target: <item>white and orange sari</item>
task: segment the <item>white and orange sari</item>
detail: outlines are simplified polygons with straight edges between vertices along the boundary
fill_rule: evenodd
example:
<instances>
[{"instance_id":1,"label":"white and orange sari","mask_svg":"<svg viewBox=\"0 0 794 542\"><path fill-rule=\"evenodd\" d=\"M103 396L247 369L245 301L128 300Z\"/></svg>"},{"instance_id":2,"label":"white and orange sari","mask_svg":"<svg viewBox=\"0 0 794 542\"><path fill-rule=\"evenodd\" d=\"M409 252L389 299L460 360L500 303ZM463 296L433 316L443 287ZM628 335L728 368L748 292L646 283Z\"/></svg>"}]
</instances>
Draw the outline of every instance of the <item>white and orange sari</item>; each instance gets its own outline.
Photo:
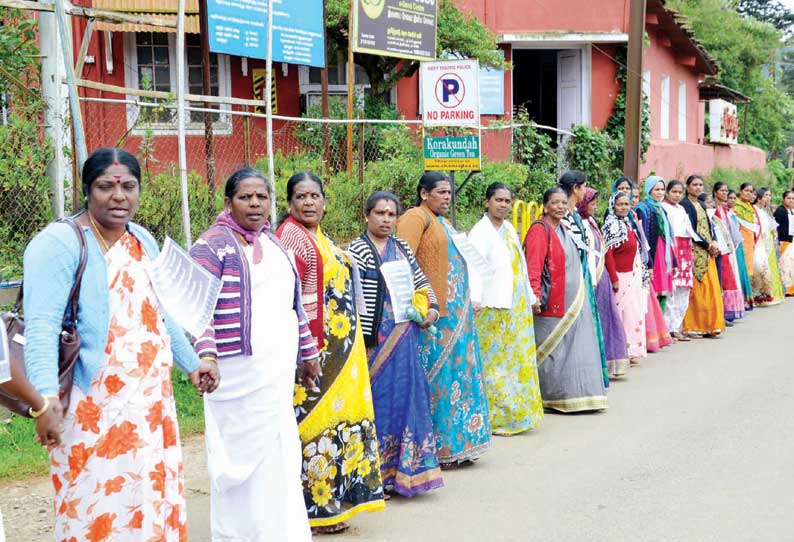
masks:
<instances>
[{"instance_id":1,"label":"white and orange sari","mask_svg":"<svg viewBox=\"0 0 794 542\"><path fill-rule=\"evenodd\" d=\"M111 319L106 349L107 361L96 374L87 393L75 385L64 421L62 444L51 452L51 471L55 494L55 541L120 542L139 542L143 541L180 542L187 540L186 509L181 450L171 379L172 356L169 336L158 308L158 303L146 270L149 261L137 239L128 231L106 254Z\"/></svg>"}]
</instances>

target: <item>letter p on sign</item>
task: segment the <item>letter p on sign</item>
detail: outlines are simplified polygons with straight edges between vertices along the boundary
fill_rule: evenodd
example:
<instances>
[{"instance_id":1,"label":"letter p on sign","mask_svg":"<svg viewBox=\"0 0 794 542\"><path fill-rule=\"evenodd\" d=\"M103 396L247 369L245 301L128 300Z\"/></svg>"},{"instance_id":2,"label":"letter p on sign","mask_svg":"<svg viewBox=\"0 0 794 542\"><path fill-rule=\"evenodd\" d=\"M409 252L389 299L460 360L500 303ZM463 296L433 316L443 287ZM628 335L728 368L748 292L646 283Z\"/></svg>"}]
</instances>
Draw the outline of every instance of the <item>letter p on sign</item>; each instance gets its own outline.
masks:
<instances>
[{"instance_id":1,"label":"letter p on sign","mask_svg":"<svg viewBox=\"0 0 794 542\"><path fill-rule=\"evenodd\" d=\"M451 95L456 95L460 89L460 84L457 78L445 78L441 80L443 88L442 95L442 101L445 103L449 103L449 99Z\"/></svg>"}]
</instances>

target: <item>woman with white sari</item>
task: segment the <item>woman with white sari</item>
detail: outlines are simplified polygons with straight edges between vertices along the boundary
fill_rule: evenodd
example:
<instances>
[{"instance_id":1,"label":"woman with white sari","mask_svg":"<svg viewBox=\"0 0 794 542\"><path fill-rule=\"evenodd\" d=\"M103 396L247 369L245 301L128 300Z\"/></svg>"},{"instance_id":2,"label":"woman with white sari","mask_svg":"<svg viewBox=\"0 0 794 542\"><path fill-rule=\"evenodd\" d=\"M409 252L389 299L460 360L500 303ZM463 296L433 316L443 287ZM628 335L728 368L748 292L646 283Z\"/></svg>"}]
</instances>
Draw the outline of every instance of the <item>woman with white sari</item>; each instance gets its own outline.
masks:
<instances>
[{"instance_id":1,"label":"woman with white sari","mask_svg":"<svg viewBox=\"0 0 794 542\"><path fill-rule=\"evenodd\" d=\"M217 362L223 379L217 392L205 400L205 432L211 488L210 522L213 542L244 540L248 542L310 542L311 536L301 485L301 445L293 404L296 369L303 375L304 382L311 388L320 372L318 349L309 329L301 300L300 281L292 260L278 239L270 232L268 220L272 200L269 185L257 170L247 167L231 175L226 184L225 210L190 250L193 258L223 283L210 328L194 343L199 356Z\"/></svg>"}]
</instances>

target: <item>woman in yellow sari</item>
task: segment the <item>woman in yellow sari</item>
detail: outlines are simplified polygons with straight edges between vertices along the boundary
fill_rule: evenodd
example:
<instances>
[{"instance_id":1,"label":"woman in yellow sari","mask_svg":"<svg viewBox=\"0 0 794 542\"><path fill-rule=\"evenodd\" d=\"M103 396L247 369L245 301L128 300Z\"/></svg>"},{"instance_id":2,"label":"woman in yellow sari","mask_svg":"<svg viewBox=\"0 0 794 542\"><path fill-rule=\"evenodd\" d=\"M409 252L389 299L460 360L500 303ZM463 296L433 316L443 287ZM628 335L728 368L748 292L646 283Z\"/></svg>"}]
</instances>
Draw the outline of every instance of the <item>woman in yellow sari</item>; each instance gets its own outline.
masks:
<instances>
[{"instance_id":1,"label":"woman in yellow sari","mask_svg":"<svg viewBox=\"0 0 794 542\"><path fill-rule=\"evenodd\" d=\"M289 179L286 189L290 215L279 227L277 235L288 250L292 251L301 281L304 308L308 317L310 330L321 349L322 379L314 390L297 384L294 399L304 457L302 478L305 501L313 531L322 533L339 532L348 528L345 521L360 512L381 510L385 508L366 351L362 332L359 324L351 261L321 230L320 223L324 214L325 197L321 181L311 173L298 173Z\"/></svg>"},{"instance_id":2,"label":"woman in yellow sari","mask_svg":"<svg viewBox=\"0 0 794 542\"><path fill-rule=\"evenodd\" d=\"M756 190L757 196L754 206L758 217L760 229L760 235L756 249L755 261L756 270L753 281L754 291L758 286L760 297L760 305L777 305L783 301L785 293L782 283L778 260L775 236L777 227L775 221L770 212L771 192L768 188L763 187ZM757 251L763 251L764 259Z\"/></svg>"},{"instance_id":3,"label":"woman in yellow sari","mask_svg":"<svg viewBox=\"0 0 794 542\"><path fill-rule=\"evenodd\" d=\"M753 205L756 198L756 193L755 189L751 183L745 182L740 185L739 196L733 209L739 223L745 260L738 265L744 265L750 278L751 283L753 282L754 272L755 248L760 236L760 229L759 218Z\"/></svg>"}]
</instances>

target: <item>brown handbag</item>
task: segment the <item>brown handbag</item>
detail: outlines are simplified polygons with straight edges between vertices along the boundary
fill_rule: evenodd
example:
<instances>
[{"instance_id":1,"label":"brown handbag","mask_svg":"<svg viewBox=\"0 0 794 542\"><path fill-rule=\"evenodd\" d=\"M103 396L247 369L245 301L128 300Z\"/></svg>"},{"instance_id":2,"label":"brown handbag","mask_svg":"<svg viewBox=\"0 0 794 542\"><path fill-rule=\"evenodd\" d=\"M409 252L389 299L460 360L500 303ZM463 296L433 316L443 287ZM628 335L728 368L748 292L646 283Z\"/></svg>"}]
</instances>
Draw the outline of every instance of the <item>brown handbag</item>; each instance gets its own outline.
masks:
<instances>
[{"instance_id":1,"label":"brown handbag","mask_svg":"<svg viewBox=\"0 0 794 542\"><path fill-rule=\"evenodd\" d=\"M59 397L64 414L68 408L73 380L73 370L79 356L81 343L76 324L81 283L87 260L87 242L83 230L72 218L57 221L69 224L74 230L80 242L80 254L74 282L67 303L62 322L62 329L59 339ZM0 313L0 318L6 329L9 345L10 363L14 365L24 374L25 368L24 357L25 325L22 313L23 290L21 286L16 302L11 311ZM0 405L21 416L29 417L30 405L0 389Z\"/></svg>"}]
</instances>

